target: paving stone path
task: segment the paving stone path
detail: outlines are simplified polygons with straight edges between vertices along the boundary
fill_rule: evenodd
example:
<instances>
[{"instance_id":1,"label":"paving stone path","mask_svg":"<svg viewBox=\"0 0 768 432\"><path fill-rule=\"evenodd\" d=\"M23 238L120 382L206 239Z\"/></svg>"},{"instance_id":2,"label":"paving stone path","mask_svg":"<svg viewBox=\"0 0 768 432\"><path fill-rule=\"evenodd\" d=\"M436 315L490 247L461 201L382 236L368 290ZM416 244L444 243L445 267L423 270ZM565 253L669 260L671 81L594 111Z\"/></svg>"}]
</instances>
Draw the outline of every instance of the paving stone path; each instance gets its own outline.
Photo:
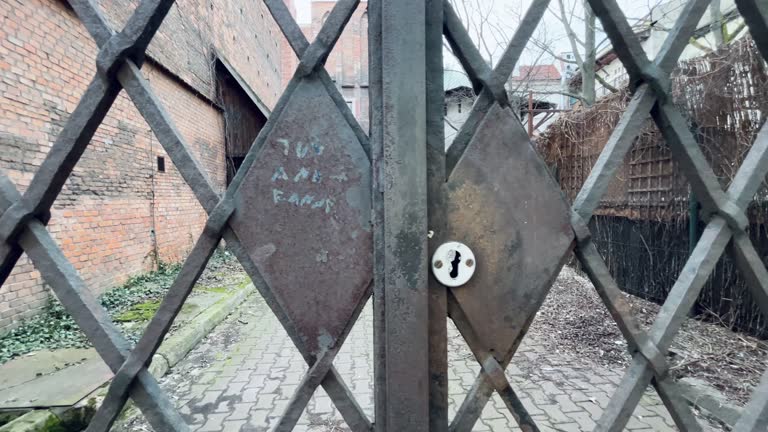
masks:
<instances>
[{"instance_id":1,"label":"paving stone path","mask_svg":"<svg viewBox=\"0 0 768 432\"><path fill-rule=\"evenodd\" d=\"M202 432L237 431L268 431L274 426L307 369L305 364L287 335L259 295L255 293L160 382L194 430ZM545 349L534 325L519 350L515 361L507 370L508 378L542 431L592 431L622 375L621 370L609 370L569 354ZM367 414L373 418L373 370L372 313L368 304L335 361L335 365ZM450 372L449 389L452 416L476 378L479 367L455 328L451 326L449 349ZM319 388L301 419L295 431L344 431L348 429L329 397ZM632 431L676 431L663 404L655 393L647 392L626 428ZM493 395L474 431L514 431L519 430L499 397ZM117 431L151 430L139 414L116 426Z\"/></svg>"}]
</instances>

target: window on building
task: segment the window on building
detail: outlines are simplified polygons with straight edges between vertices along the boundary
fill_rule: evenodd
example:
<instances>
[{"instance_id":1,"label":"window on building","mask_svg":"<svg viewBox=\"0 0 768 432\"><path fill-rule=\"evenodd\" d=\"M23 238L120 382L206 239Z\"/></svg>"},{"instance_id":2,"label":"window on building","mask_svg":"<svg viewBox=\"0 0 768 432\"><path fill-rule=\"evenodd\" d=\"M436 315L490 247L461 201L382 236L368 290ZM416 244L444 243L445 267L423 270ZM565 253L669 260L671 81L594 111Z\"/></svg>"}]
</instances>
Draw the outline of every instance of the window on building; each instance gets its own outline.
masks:
<instances>
[{"instance_id":1,"label":"window on building","mask_svg":"<svg viewBox=\"0 0 768 432\"><path fill-rule=\"evenodd\" d=\"M462 103L460 102L458 102L457 107L458 113L461 113L462 111Z\"/></svg>"},{"instance_id":2,"label":"window on building","mask_svg":"<svg viewBox=\"0 0 768 432\"><path fill-rule=\"evenodd\" d=\"M157 156L157 171L160 172L165 172L166 168L165 167L165 160L163 156Z\"/></svg>"}]
</instances>

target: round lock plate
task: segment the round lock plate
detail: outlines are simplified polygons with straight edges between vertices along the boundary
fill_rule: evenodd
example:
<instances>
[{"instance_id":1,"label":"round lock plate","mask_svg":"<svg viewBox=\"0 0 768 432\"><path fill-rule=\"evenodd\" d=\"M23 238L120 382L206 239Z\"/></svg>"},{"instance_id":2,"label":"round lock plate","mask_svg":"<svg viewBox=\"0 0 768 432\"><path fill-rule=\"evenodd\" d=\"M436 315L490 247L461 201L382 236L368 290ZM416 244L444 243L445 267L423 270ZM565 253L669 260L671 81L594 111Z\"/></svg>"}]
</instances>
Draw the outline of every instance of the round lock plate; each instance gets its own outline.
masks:
<instances>
[{"instance_id":1,"label":"round lock plate","mask_svg":"<svg viewBox=\"0 0 768 432\"><path fill-rule=\"evenodd\" d=\"M447 242L438 247L433 256L432 261L432 271L438 281L442 284L449 287L457 287L466 284L471 278L474 273L476 266L475 256L470 248L464 244L459 242Z\"/></svg>"}]
</instances>

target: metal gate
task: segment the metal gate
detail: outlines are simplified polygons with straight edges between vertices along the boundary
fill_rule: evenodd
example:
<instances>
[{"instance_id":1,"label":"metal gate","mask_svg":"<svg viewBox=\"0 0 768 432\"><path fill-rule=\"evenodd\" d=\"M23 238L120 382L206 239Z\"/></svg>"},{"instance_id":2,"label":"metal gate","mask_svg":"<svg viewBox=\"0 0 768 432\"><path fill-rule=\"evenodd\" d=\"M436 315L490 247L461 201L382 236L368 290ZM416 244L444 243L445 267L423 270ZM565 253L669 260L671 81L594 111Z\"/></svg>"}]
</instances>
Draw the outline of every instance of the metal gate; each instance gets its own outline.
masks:
<instances>
[{"instance_id":1,"label":"metal gate","mask_svg":"<svg viewBox=\"0 0 768 432\"><path fill-rule=\"evenodd\" d=\"M634 360L598 424L597 431L622 431L646 387L653 384L681 431L702 430L668 377L665 353L705 281L725 249L730 249L763 311L768 313L768 273L745 233L745 209L768 171L768 129L764 126L729 188L723 191L671 97L669 74L710 1L690 0L654 62L648 59L615 0L589 0L631 78L634 97L570 209L510 108L504 85L550 1L534 0L495 70L488 67L447 1L370 0L371 137L360 128L322 65L360 0L339 0L313 43L309 43L281 0L264 0L301 63L225 194L219 196L139 69L147 47L174 1L142 0L120 33L110 28L93 0L68 0L100 48L96 75L23 196L3 172L0 176L0 283L25 251L116 376L88 431L108 430L130 397L157 431L186 431L187 426L146 368L221 238L225 239L310 366L276 430L291 431L316 388L323 386L353 431L470 431L494 391L500 395L523 431L539 430L503 373L566 258L574 250L628 343ZM130 96L209 216L204 229L143 337L132 350L45 228L53 202L121 89ZM640 330L591 239L587 223L649 112L701 202L708 224L649 332ZM374 302L376 421L367 418L331 362L371 294ZM449 152L443 149L442 39L444 34L480 95ZM452 318L482 368L454 419L448 419L446 318ZM476 259L464 261L476 274L461 288L440 284L429 269L445 265L427 257L448 240L459 240L474 249ZM764 57L768 58L768 1L736 0ZM735 428L739 431L765 430L768 419L768 371Z\"/></svg>"}]
</instances>

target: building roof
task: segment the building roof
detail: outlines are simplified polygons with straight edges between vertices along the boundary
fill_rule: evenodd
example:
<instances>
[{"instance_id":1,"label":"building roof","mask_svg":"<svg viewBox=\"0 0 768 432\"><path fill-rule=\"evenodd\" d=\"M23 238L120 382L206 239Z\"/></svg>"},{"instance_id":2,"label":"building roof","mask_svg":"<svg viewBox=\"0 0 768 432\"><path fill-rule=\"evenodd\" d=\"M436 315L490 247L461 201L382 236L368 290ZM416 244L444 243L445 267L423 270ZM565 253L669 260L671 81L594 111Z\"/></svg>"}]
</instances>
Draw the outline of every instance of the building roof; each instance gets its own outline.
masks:
<instances>
[{"instance_id":1,"label":"building roof","mask_svg":"<svg viewBox=\"0 0 768 432\"><path fill-rule=\"evenodd\" d=\"M472 89L472 85L468 77L465 72L454 70L445 69L443 77L444 81L444 92L448 92L454 90L462 88Z\"/></svg>"},{"instance_id":2,"label":"building roof","mask_svg":"<svg viewBox=\"0 0 768 432\"><path fill-rule=\"evenodd\" d=\"M512 81L539 81L560 80L561 74L555 66L554 64L547 64L545 65L526 65L520 66L519 74L512 77Z\"/></svg>"}]
</instances>

